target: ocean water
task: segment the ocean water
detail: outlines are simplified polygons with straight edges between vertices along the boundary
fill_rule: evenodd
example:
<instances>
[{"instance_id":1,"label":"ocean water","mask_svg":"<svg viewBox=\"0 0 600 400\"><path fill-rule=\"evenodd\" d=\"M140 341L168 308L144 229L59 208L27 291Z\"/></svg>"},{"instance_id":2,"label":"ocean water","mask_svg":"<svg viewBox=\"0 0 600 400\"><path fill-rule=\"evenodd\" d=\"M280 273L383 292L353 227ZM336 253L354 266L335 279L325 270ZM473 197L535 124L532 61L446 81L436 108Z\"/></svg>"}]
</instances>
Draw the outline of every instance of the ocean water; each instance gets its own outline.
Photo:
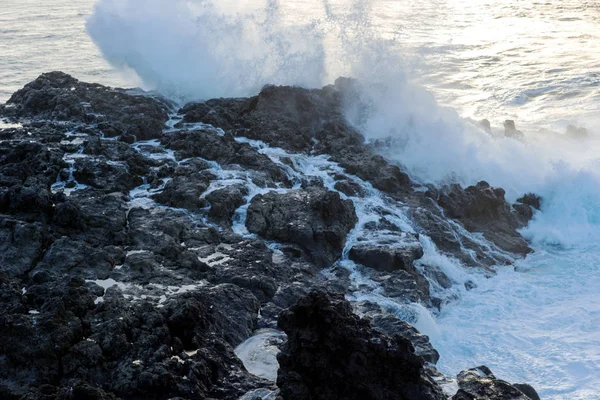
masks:
<instances>
[{"instance_id":1,"label":"ocean water","mask_svg":"<svg viewBox=\"0 0 600 400\"><path fill-rule=\"evenodd\" d=\"M179 101L213 97L252 95L265 83L288 84L318 87L342 75L358 77L364 88L346 110L348 119L370 140L392 136L397 144L385 154L399 161L416 181L438 184L450 182L470 184L482 179L506 189L509 200L531 190L543 196L542 210L523 232L536 252L511 267L500 268L490 280L430 251L426 256L460 281L465 275L478 284L476 290L456 292L458 299L436 316L416 307L416 326L429 336L441 355L439 369L449 374L484 363L504 380L533 383L544 399L600 399L596 391L600 384L600 195L600 5L597 1L526 2L515 0L434 0L422 1L378 0L203 1L163 0L93 0L40 2L4 0L0 12L0 101L44 71L63 70L85 80L116 86L138 86L158 90ZM504 119L514 119L526 137L521 141L505 138L501 132ZM564 133L568 124L588 128L589 136L576 139ZM487 135L470 120L490 119L494 131ZM366 114L352 105L368 104Z\"/></svg>"},{"instance_id":2,"label":"ocean water","mask_svg":"<svg viewBox=\"0 0 600 400\"><path fill-rule=\"evenodd\" d=\"M117 70L106 61L91 40L85 29L85 21L93 9L94 0L79 0L75 1L57 0L42 2L31 0L3 0L0 9L0 102L4 102L17 90L44 72L59 70L72 74L82 80L102 83L114 86L138 86L138 82L135 74Z\"/></svg>"}]
</instances>

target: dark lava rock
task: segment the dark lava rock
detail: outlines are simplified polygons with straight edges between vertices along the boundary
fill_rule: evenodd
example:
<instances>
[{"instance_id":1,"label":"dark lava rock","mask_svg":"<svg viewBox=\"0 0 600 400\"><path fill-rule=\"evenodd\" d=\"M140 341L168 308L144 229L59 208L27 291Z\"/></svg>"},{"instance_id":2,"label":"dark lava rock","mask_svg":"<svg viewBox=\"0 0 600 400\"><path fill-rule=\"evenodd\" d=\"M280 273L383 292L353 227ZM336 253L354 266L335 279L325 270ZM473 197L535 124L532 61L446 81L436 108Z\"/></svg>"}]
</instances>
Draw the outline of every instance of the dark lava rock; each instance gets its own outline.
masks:
<instances>
[{"instance_id":1,"label":"dark lava rock","mask_svg":"<svg viewBox=\"0 0 600 400\"><path fill-rule=\"evenodd\" d=\"M218 244L221 238L215 228L209 227L198 227L193 224L186 213L178 210L164 209L148 209L134 208L128 214L129 227L128 238L132 250L147 250L170 259L176 259L187 249L180 244L185 242L188 247L195 247L213 243Z\"/></svg>"},{"instance_id":2,"label":"dark lava rock","mask_svg":"<svg viewBox=\"0 0 600 400\"><path fill-rule=\"evenodd\" d=\"M347 195L347 196L354 197L358 196L360 197L364 196L364 189L357 183L351 180L343 180L336 182L334 188L339 191Z\"/></svg>"},{"instance_id":3,"label":"dark lava rock","mask_svg":"<svg viewBox=\"0 0 600 400\"><path fill-rule=\"evenodd\" d=\"M265 382L248 374L233 353L233 347L246 338L254 328L259 305L255 298L247 291L233 285L222 285L183 294L168 300L161 309L143 301L133 306L121 297L105 295L105 301L96 306L83 280L82 279L41 282L29 288L23 299L24 312L8 314L15 309L0 307L0 387L1 398L21 398L42 399L44 394L71 393L67 398L92 398L163 399L176 397L225 399L236 398ZM5 293L10 284L0 279L0 293ZM29 305L37 309L26 313Z\"/></svg>"},{"instance_id":4,"label":"dark lava rock","mask_svg":"<svg viewBox=\"0 0 600 400\"><path fill-rule=\"evenodd\" d=\"M523 197L519 198L513 206L521 222L525 225L530 221L533 217L534 210L541 210L541 199L538 195L531 193L526 193Z\"/></svg>"},{"instance_id":5,"label":"dark lava rock","mask_svg":"<svg viewBox=\"0 0 600 400\"><path fill-rule=\"evenodd\" d=\"M328 191L322 188L312 187L306 190L296 190L285 193L272 192L254 197L248 210L246 224L250 232L257 233L264 238L299 245L316 264L323 267L333 264L341 255L347 235L358 221L352 201L341 199L338 193Z\"/></svg>"},{"instance_id":6,"label":"dark lava rock","mask_svg":"<svg viewBox=\"0 0 600 400\"><path fill-rule=\"evenodd\" d=\"M301 301L279 320L291 339L284 352L280 380L285 398L439 399L441 392L428 377L438 356L425 337L391 314L408 302L434 303L422 271L445 287L448 281L436 267L419 263L418 272L412 264L421 251L398 245L406 234L387 217L386 206L376 210L381 219L364 226L352 256L369 267L358 267L381 286L380 293L394 299L392 307L363 313L374 325L353 315L343 297L353 289L350 272L340 266L327 275L320 272L340 258L347 236L358 220L352 202L336 192L328 192L322 179L292 175L296 155L272 161L251 138L307 155L325 155L346 170L335 174L336 190L351 197L369 194L359 177L385 193L381 200L401 203L416 222L415 230L428 235L442 251L470 265L498 265L498 259L472 240L438 206L439 191L415 191L400 167L382 156L387 140L370 144L344 120L344 93L353 83L344 79L320 90L268 86L250 99L216 99L183 107L177 129L162 132L170 104L147 94L82 83L63 73L45 74L15 94L0 114L23 126L0 130L0 399L234 399L258 388L273 388L272 384L249 374L232 350L258 327L274 328L279 313ZM446 212L475 231L498 230L505 236L485 233L490 240L507 240L516 225L494 226L495 213L507 220L502 198L492 189L444 191ZM258 236L242 237L231 230L232 215L247 201L249 182L275 191L254 198L247 213L247 227ZM529 219L536 200L524 197L515 207L515 219L520 227ZM134 140L161 138L161 147L154 143L131 145ZM147 196L129 190L147 182ZM75 191L60 191L56 177ZM309 294L315 290L326 290L340 295ZM290 175L301 188L291 191ZM214 126L187 126L197 120ZM80 191L70 174L87 188ZM75 161L73 172L64 157ZM513 385L526 394L527 387Z\"/></svg>"},{"instance_id":7,"label":"dark lava rock","mask_svg":"<svg viewBox=\"0 0 600 400\"><path fill-rule=\"evenodd\" d=\"M420 333L416 328L404 321L390 314L373 316L372 323L373 327L381 331L389 336L398 335L402 336L410 340L415 350L415 354L421 357L426 361L435 364L439 360L440 356L436 349L431 344L428 337Z\"/></svg>"},{"instance_id":8,"label":"dark lava rock","mask_svg":"<svg viewBox=\"0 0 600 400\"><path fill-rule=\"evenodd\" d=\"M401 303L410 302L428 302L430 293L429 283L426 278L416 273L412 273L402 270L398 270L390 272L383 272L374 270L367 273L373 281L379 283L383 292L386 297L393 298Z\"/></svg>"},{"instance_id":9,"label":"dark lava rock","mask_svg":"<svg viewBox=\"0 0 600 400\"><path fill-rule=\"evenodd\" d=\"M124 133L119 136L118 139L119 142L123 142L128 144L132 144L135 143L136 139L136 137L135 136L130 134Z\"/></svg>"},{"instance_id":10,"label":"dark lava rock","mask_svg":"<svg viewBox=\"0 0 600 400\"><path fill-rule=\"evenodd\" d=\"M55 182L60 169L66 165L62 160L63 153L57 150L52 150L42 144L34 142L30 140L25 140L12 144L10 142L0 143L0 186L9 187L15 184L21 184L27 186L37 186L41 189L47 190L51 184Z\"/></svg>"},{"instance_id":11,"label":"dark lava rock","mask_svg":"<svg viewBox=\"0 0 600 400\"><path fill-rule=\"evenodd\" d=\"M373 328L380 331L388 336L400 335L410 340L415 350L415 354L421 357L427 362L434 364L439 360L440 356L436 349L431 345L428 336L421 334L416 328L392 314L383 310L382 307L375 303L366 301L353 304L358 314L370 319Z\"/></svg>"},{"instance_id":12,"label":"dark lava rock","mask_svg":"<svg viewBox=\"0 0 600 400\"><path fill-rule=\"evenodd\" d=\"M34 117L42 119L91 123L98 123L98 127L103 130L106 136L117 136L121 134L133 135L139 140L161 137L165 122L168 120L168 113L170 106L165 100L139 95L134 95L124 90L112 89L101 85L84 83L62 72L52 72L43 74L20 90L13 94L6 104L15 106L8 110L16 117Z\"/></svg>"},{"instance_id":13,"label":"dark lava rock","mask_svg":"<svg viewBox=\"0 0 600 400\"><path fill-rule=\"evenodd\" d=\"M522 392L531 399L534 400L541 400L541 399L537 392L531 385L523 383L516 383L512 385Z\"/></svg>"},{"instance_id":14,"label":"dark lava rock","mask_svg":"<svg viewBox=\"0 0 600 400\"><path fill-rule=\"evenodd\" d=\"M340 77L335 84L316 90L285 86L265 86L257 96L247 99L215 99L202 103L193 104L180 110L186 121L210 123L234 134L265 142L274 147L278 147L294 152L307 152L314 151L320 154L328 154L348 172L373 183L374 187L389 192L406 192L410 184L410 178L399 167L388 162L384 157L375 154L372 149L364 145L365 138L348 124L344 115L344 99L353 81Z\"/></svg>"},{"instance_id":15,"label":"dark lava rock","mask_svg":"<svg viewBox=\"0 0 600 400\"><path fill-rule=\"evenodd\" d=\"M423 256L423 249L416 235L399 231L398 228L384 218L377 222L370 223L365 225L365 237L358 237L358 243L351 248L347 257L357 263L375 270L368 273L374 281L380 282L386 296L395 298L404 301L426 301L429 296L429 281L414 267L414 262ZM385 232L385 239L377 236ZM365 240L370 240L366 243L361 242Z\"/></svg>"},{"instance_id":16,"label":"dark lava rock","mask_svg":"<svg viewBox=\"0 0 600 400\"><path fill-rule=\"evenodd\" d=\"M484 119L478 122L479 126L483 128L486 133L491 134L492 132L490 121L488 119Z\"/></svg>"},{"instance_id":17,"label":"dark lava rock","mask_svg":"<svg viewBox=\"0 0 600 400\"><path fill-rule=\"evenodd\" d=\"M227 226L231 226L234 212L246 202L245 198L249 193L247 188L242 185L232 185L216 190L210 193L206 196L206 199L210 204L209 216L215 220Z\"/></svg>"},{"instance_id":18,"label":"dark lava rock","mask_svg":"<svg viewBox=\"0 0 600 400\"><path fill-rule=\"evenodd\" d=\"M65 228L81 228L83 224L82 219L81 213L81 209L78 203L73 201L66 201L58 204L55 211L54 218L54 222L57 226Z\"/></svg>"},{"instance_id":19,"label":"dark lava rock","mask_svg":"<svg viewBox=\"0 0 600 400\"><path fill-rule=\"evenodd\" d=\"M86 279L107 279L110 272L115 264L115 260L111 257L111 253L100 248L95 248L82 241L70 239L66 237L62 237L53 243L30 274L34 274L44 270L58 275L82 277Z\"/></svg>"},{"instance_id":20,"label":"dark lava rock","mask_svg":"<svg viewBox=\"0 0 600 400\"><path fill-rule=\"evenodd\" d=\"M512 385L505 381L497 379L492 373L490 369L485 366L479 366L479 367L467 370L460 373L457 377L459 389L455 396L452 397L453 400L477 400L481 399L490 400L539 400L540 398L534 389L529 385Z\"/></svg>"},{"instance_id":21,"label":"dark lava rock","mask_svg":"<svg viewBox=\"0 0 600 400\"><path fill-rule=\"evenodd\" d=\"M60 171L65 165L62 159L62 152L50 149L42 144L34 142L29 137L25 136L22 141L14 143L0 141L0 212L13 214L20 213L52 215L53 211L53 197L50 191L50 185L55 182Z\"/></svg>"},{"instance_id":22,"label":"dark lava rock","mask_svg":"<svg viewBox=\"0 0 600 400\"><path fill-rule=\"evenodd\" d=\"M370 244L359 244L352 247L349 254L349 258L358 263L377 270L390 272L400 269L412 273L417 273L412 263L423 256L423 249L418 240L411 240L403 243L387 246L382 246Z\"/></svg>"},{"instance_id":23,"label":"dark lava rock","mask_svg":"<svg viewBox=\"0 0 600 400\"><path fill-rule=\"evenodd\" d=\"M289 337L278 357L280 367L277 380L283 400L325 399L329 400L342 399L346 400L385 399L393 400L404 399L410 400L447 399L442 391L424 372L422 359L414 354L414 348L408 339L397 335L389 337L371 328L369 322L353 314L349 303L340 295L328 295L323 292L312 292L279 316L279 326Z\"/></svg>"},{"instance_id":24,"label":"dark lava rock","mask_svg":"<svg viewBox=\"0 0 600 400\"><path fill-rule=\"evenodd\" d=\"M444 209L448 217L456 219L462 223L466 229L472 232L482 232L484 236L496 244L499 248L512 253L526 255L532 251L526 242L516 230L525 226L511 206L505 201L503 188L493 188L486 182L481 181L475 186L471 186L463 190L457 185L451 186L439 196L438 202Z\"/></svg>"},{"instance_id":25,"label":"dark lava rock","mask_svg":"<svg viewBox=\"0 0 600 400\"><path fill-rule=\"evenodd\" d=\"M395 144L393 139L367 144L357 130L348 124L344 116L345 103L356 97L357 81L341 78L333 85L317 90L290 87L266 86L256 97L245 99L215 99L202 103L194 104L181 110L184 120L205 122L213 124L232 134L262 141L272 146L280 147L288 151L315 154L326 154L349 173L371 183L376 188L409 205L417 222L424 224L418 230L429 235L441 250L458 258L467 265L486 266L511 263L511 256L491 255L482 246L458 231L438 209L438 196L426 196L413 191L409 177L400 167L380 154L388 154L393 157ZM520 204L515 205L513 218L507 210L500 212L500 221L492 221L492 218L466 217L460 212L475 197L481 199L486 196L453 186L447 192L455 192L452 196L464 199L457 202L452 218L456 218L473 232L481 232L501 249L518 254L527 254L530 250L515 228L524 226L532 216L531 210ZM494 209L511 208L499 193L492 193L492 197L499 197L488 204ZM338 182L336 189L350 196L361 194L345 182ZM446 198L442 201L446 207L454 201ZM471 253L463 252L466 247Z\"/></svg>"},{"instance_id":26,"label":"dark lava rock","mask_svg":"<svg viewBox=\"0 0 600 400\"><path fill-rule=\"evenodd\" d=\"M522 203L522 204L530 206L537 210L541 210L541 198L540 196L533 193L527 193L522 197L518 199L517 200L518 203Z\"/></svg>"},{"instance_id":27,"label":"dark lava rock","mask_svg":"<svg viewBox=\"0 0 600 400\"><path fill-rule=\"evenodd\" d=\"M235 127L237 122L238 116L244 112L248 104L248 99L243 98L239 99L215 99L209 100L203 103L192 103L188 104L179 110L179 114L184 115L183 122L190 123L201 122L225 129L230 129Z\"/></svg>"},{"instance_id":28,"label":"dark lava rock","mask_svg":"<svg viewBox=\"0 0 600 400\"><path fill-rule=\"evenodd\" d=\"M353 174L366 181L371 182L376 189L392 194L405 194L410 188L410 179L406 173L402 172L398 166L391 163L380 155L373 154L372 150L363 146L341 146L333 155L332 160L338 162L349 174Z\"/></svg>"},{"instance_id":29,"label":"dark lava rock","mask_svg":"<svg viewBox=\"0 0 600 400\"><path fill-rule=\"evenodd\" d=\"M58 203L54 217L55 229L58 233L77 239L81 239L94 246L107 245L122 245L126 241L127 211L126 196L120 193L104 194L88 190L73 193L67 201Z\"/></svg>"},{"instance_id":30,"label":"dark lava rock","mask_svg":"<svg viewBox=\"0 0 600 400\"><path fill-rule=\"evenodd\" d=\"M246 136L253 139L261 140L274 146L294 151L308 151L314 146L313 140L328 126L327 122L334 119L343 123L340 93L331 86L323 90L311 90L286 86L266 86L261 91L258 96L248 99L244 109L240 110L243 117L241 123L247 130Z\"/></svg>"},{"instance_id":31,"label":"dark lava rock","mask_svg":"<svg viewBox=\"0 0 600 400\"><path fill-rule=\"evenodd\" d=\"M184 208L194 212L206 207L206 202L200 197L210 185L211 174L199 173L196 172L186 176L181 175L174 178L167 183L163 191L153 196L154 200L161 204L177 208Z\"/></svg>"},{"instance_id":32,"label":"dark lava rock","mask_svg":"<svg viewBox=\"0 0 600 400\"><path fill-rule=\"evenodd\" d=\"M132 189L144 183L141 177L132 175L129 171L127 165L103 160L95 160L84 158L75 163L74 177L79 183L91 186L96 189L108 193L116 192L127 193Z\"/></svg>"},{"instance_id":33,"label":"dark lava rock","mask_svg":"<svg viewBox=\"0 0 600 400\"><path fill-rule=\"evenodd\" d=\"M44 230L41 224L37 223L28 223L10 218L0 216L0 261L1 269L12 277L20 276L30 271L39 260L43 253L44 243Z\"/></svg>"},{"instance_id":34,"label":"dark lava rock","mask_svg":"<svg viewBox=\"0 0 600 400\"><path fill-rule=\"evenodd\" d=\"M208 128L205 130L183 131L165 136L162 140L162 144L169 148L176 150L178 157L184 159L192 157L201 157L207 160L215 161L222 165L226 165L230 166L239 165L250 169L263 175L270 180L277 182L283 182L287 183L287 177L283 170L267 156L260 153L247 143L239 143L230 135L221 135L213 129Z\"/></svg>"}]
</instances>

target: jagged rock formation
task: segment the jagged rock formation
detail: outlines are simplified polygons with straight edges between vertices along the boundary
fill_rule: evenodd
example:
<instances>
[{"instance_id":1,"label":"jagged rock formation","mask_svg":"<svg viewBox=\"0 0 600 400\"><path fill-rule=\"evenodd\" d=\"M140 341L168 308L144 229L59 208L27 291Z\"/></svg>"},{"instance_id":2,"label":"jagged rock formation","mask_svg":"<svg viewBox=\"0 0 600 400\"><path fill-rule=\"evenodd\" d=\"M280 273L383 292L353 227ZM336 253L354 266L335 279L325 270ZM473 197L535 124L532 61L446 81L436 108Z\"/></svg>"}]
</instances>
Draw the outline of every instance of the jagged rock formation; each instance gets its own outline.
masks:
<instances>
[{"instance_id":1,"label":"jagged rock formation","mask_svg":"<svg viewBox=\"0 0 600 400\"><path fill-rule=\"evenodd\" d=\"M531 250L516 230L528 221L527 217L517 218L521 213L513 209L505 200L501 189L490 188L485 182L466 190L455 186L425 193L412 191L410 179L399 167L377 154L377 148L364 144L364 138L347 123L343 115L344 97L354 84L351 80L339 78L334 85L318 90L271 86L264 88L258 96L248 99L214 99L204 103L190 104L180 110L186 122L198 122L211 123L234 135L240 135L265 142L289 151L327 154L347 172L369 182L376 188L399 200L414 205L412 217L420 224L420 229L434 240L437 246L455 256L468 265L488 265L510 262L507 258L499 256L492 257L477 243L466 237L457 242L445 217L430 200L438 201L441 194L450 211L455 211L453 218L460 218L464 215L458 212L461 206L478 207L492 207L491 215L480 215L474 210L465 221L465 228L473 232L481 232L502 250L519 254L526 254ZM476 259L463 253L465 247L478 255Z\"/></svg>"},{"instance_id":2,"label":"jagged rock formation","mask_svg":"<svg viewBox=\"0 0 600 400\"><path fill-rule=\"evenodd\" d=\"M132 135L138 140L157 138L162 135L163 127L168 118L169 102L159 98L150 98L143 96L137 96L136 101L131 101L132 94L124 90L113 90L97 84L83 83L66 74L57 72L42 75L37 79L18 91L8 100L7 104L16 106L10 110L10 116L25 117L32 117L42 119L91 123L97 123L107 137L113 137L121 135Z\"/></svg>"},{"instance_id":3,"label":"jagged rock formation","mask_svg":"<svg viewBox=\"0 0 600 400\"><path fill-rule=\"evenodd\" d=\"M97 398L101 399L236 398L253 389L273 389L273 384L248 373L232 350L258 328L274 328L279 314L315 289L343 295L366 289L357 284L343 263L357 262L356 268L380 285L381 292L398 305L414 302L440 306L443 301L430 295L430 281L444 289L456 284L436 265L423 262L422 234L430 238L442 253L462 260L466 265L483 267L510 262L515 253L524 254L529 250L516 231L529 220L540 199L530 195L508 206L501 191L481 184L465 190L457 187L416 191L401 167L385 159L345 122L342 111L344 92L352 89L352 81L342 80L320 90L269 86L250 99L215 99L173 110L171 103L157 96L80 82L64 73L46 73L16 93L0 110L0 116L21 125L0 131L0 397L8 399ZM434 364L438 356L425 337L390 313L371 307L366 313L377 333L341 305L340 323L350 322L359 337L380 338L398 353L388 356L376 342L364 348L370 362L402 360L416 391L427 379L421 372L421 357ZM496 251L490 252L462 228L483 233ZM413 357L408 339L389 339L381 334L400 334L412 341L418 355ZM399 220L411 219L412 228Z\"/></svg>"},{"instance_id":4,"label":"jagged rock formation","mask_svg":"<svg viewBox=\"0 0 600 400\"><path fill-rule=\"evenodd\" d=\"M483 233L486 238L505 251L518 254L528 254L531 250L526 241L518 234L517 230L525 226L530 219L519 218L519 214L507 203L504 197L504 190L500 188L493 188L486 182L480 182L463 190L459 185L453 185L441 192L437 200L441 207L443 207L448 217L458 220L470 231Z\"/></svg>"},{"instance_id":5,"label":"jagged rock formation","mask_svg":"<svg viewBox=\"0 0 600 400\"><path fill-rule=\"evenodd\" d=\"M352 313L350 305L342 296L330 296L322 292L314 292L303 298L295 305L280 315L279 326L288 336L288 340L278 357L280 367L277 381L283 400L326 400L360 400L442 400L447 398L442 391L425 373L422 359L414 354L414 348L409 340L401 336L388 337L373 329L367 320L361 319Z\"/></svg>"}]
</instances>

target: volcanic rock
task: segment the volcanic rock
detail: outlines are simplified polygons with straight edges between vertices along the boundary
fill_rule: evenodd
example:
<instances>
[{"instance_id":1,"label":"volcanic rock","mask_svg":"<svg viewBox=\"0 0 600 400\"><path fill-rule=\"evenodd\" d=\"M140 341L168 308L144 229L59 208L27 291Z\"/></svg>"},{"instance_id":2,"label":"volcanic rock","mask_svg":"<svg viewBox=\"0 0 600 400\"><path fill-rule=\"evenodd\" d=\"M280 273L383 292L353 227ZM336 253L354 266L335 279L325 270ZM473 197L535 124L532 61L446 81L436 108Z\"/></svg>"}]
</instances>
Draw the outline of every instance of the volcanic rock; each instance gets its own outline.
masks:
<instances>
[{"instance_id":1,"label":"volcanic rock","mask_svg":"<svg viewBox=\"0 0 600 400\"><path fill-rule=\"evenodd\" d=\"M529 385L512 385L505 381L497 379L493 374L490 369L485 366L482 366L459 373L458 378L459 391L451 398L454 400L477 400L481 399L492 400L539 400L540 398L534 389Z\"/></svg>"},{"instance_id":2,"label":"volcanic rock","mask_svg":"<svg viewBox=\"0 0 600 400\"><path fill-rule=\"evenodd\" d=\"M244 186L240 185L231 185L224 188L216 190L207 195L206 198L210 205L209 216L215 220L227 226L231 226L234 213L238 208L245 204L245 198L249 193L248 189Z\"/></svg>"},{"instance_id":3,"label":"volcanic rock","mask_svg":"<svg viewBox=\"0 0 600 400\"><path fill-rule=\"evenodd\" d=\"M352 313L350 305L342 296L327 294L323 292L312 292L279 316L279 327L288 335L288 340L278 357L280 367L277 380L283 400L326 399L330 400L341 399L350 400L357 399L407 399L422 400L447 398L441 390L424 372L422 359L414 354L414 348L408 339L397 335L389 337L373 329L367 320L361 319Z\"/></svg>"},{"instance_id":4,"label":"volcanic rock","mask_svg":"<svg viewBox=\"0 0 600 400\"><path fill-rule=\"evenodd\" d=\"M312 187L305 190L296 190L285 193L272 192L254 197L248 210L246 224L250 232L257 233L264 238L297 245L304 250L309 258L322 267L333 264L341 255L347 235L358 221L352 201L341 199L338 193L330 192L322 188Z\"/></svg>"},{"instance_id":5,"label":"volcanic rock","mask_svg":"<svg viewBox=\"0 0 600 400\"><path fill-rule=\"evenodd\" d=\"M92 123L97 123L99 128L109 137L122 134L133 135L139 140L151 139L160 137L165 123L168 119L168 113L170 106L166 100L131 94L124 90L112 89L100 85L84 83L62 72L53 72L44 74L12 95L7 104L15 106L11 109L11 114L20 117L33 117L50 120L69 121Z\"/></svg>"},{"instance_id":6,"label":"volcanic rock","mask_svg":"<svg viewBox=\"0 0 600 400\"><path fill-rule=\"evenodd\" d=\"M448 217L456 219L462 223L466 229L472 232L481 232L490 240L503 250L513 253L525 255L532 251L526 241L520 236L516 230L524 226L511 206L505 201L503 188L493 188L486 182L482 181L475 186L470 186L464 190L458 185L452 185L440 194L438 202L444 209Z\"/></svg>"}]
</instances>

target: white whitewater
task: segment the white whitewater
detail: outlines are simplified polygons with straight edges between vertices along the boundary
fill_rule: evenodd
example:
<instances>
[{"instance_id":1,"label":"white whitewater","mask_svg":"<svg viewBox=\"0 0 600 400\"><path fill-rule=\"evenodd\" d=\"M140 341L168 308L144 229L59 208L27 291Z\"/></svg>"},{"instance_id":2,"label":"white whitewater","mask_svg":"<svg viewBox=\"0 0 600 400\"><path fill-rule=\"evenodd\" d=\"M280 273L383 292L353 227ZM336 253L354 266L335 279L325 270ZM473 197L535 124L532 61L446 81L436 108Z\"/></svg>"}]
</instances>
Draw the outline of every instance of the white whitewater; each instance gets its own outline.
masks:
<instances>
[{"instance_id":1,"label":"white whitewater","mask_svg":"<svg viewBox=\"0 0 600 400\"><path fill-rule=\"evenodd\" d=\"M440 266L457 284L471 278L479 287L470 291L454 289L458 299L435 316L417 305L397 311L428 335L441 354L439 368L450 376L465 368L485 363L502 379L532 383L545 399L595 399L600 382L600 245L599 108L600 11L596 3L580 0L549 2L442 0L348 0L233 1L99 0L86 26L99 52L84 32L84 20L92 11L93 0L76 2L57 1L48 6L28 1L5 0L0 15L0 102L40 73L60 68L82 79L114 85L140 84L180 100L225 96L253 95L266 83L319 87L342 75L358 77L364 86L359 99L370 106L365 114L348 104L347 117L371 140L393 136L397 145L385 155L400 161L415 180L437 184L452 182L471 184L482 178L506 189L509 200L531 190L544 197L542 210L523 232L537 252L488 279L439 254L426 237L421 239L427 253L422 261ZM297 170L325 178L337 167L325 159L294 156ZM505 118L514 118L527 137L523 142L504 138L498 128ZM355 272L354 283L366 289L356 297L386 302L373 282ZM355 201L362 222L369 219L369 207L383 199L367 185L371 197ZM564 134L567 124L587 127L590 137L575 140ZM489 136L464 118L490 118L495 131ZM399 205L384 204L409 232L410 226ZM214 170L224 180L246 180L238 173ZM244 208L238 210L236 229L243 235ZM264 148L265 153L277 160L279 150ZM250 185L252 196L265 189ZM345 267L354 270L351 262L343 261ZM100 53L116 68L110 68Z\"/></svg>"}]
</instances>

